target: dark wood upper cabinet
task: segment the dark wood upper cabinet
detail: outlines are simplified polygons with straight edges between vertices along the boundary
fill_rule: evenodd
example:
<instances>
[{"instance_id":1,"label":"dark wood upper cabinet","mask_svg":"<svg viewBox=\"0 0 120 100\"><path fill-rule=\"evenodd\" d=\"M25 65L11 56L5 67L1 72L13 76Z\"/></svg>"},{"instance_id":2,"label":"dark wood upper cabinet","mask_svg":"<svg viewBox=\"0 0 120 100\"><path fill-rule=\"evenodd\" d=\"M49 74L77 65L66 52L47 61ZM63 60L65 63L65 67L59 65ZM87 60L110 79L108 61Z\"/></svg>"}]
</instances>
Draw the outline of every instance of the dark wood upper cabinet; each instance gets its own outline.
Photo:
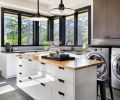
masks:
<instances>
[{"instance_id":1,"label":"dark wood upper cabinet","mask_svg":"<svg viewBox=\"0 0 120 100\"><path fill-rule=\"evenodd\" d=\"M96 39L120 39L120 0L94 0L93 5L93 38Z\"/></svg>"},{"instance_id":2,"label":"dark wood upper cabinet","mask_svg":"<svg viewBox=\"0 0 120 100\"><path fill-rule=\"evenodd\" d=\"M108 0L94 0L93 5L93 37L94 39L99 38L105 38L105 36L109 35L106 33L108 33L107 29L108 25L107 20L108 19L107 16L108 6L107 8L108 4Z\"/></svg>"},{"instance_id":3,"label":"dark wood upper cabinet","mask_svg":"<svg viewBox=\"0 0 120 100\"><path fill-rule=\"evenodd\" d=\"M108 31L110 38L114 39L118 39L116 38L120 39L120 0L108 0Z\"/></svg>"}]
</instances>

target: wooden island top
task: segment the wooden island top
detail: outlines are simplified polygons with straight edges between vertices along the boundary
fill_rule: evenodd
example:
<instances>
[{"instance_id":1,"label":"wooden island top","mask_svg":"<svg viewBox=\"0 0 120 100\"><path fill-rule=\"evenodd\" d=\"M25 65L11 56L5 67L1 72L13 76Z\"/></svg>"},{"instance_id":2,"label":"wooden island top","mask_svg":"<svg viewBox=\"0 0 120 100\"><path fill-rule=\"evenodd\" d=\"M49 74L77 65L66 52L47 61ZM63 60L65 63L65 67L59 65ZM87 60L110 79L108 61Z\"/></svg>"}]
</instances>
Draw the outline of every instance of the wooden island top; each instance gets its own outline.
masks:
<instances>
[{"instance_id":1,"label":"wooden island top","mask_svg":"<svg viewBox=\"0 0 120 100\"><path fill-rule=\"evenodd\" d=\"M33 61L42 62L48 64L52 64L53 65L62 67L67 69L74 70L83 69L84 68L96 66L102 64L106 63L103 61L92 60L88 60L84 58L77 58L74 60L64 61L60 61L50 60L42 58L41 57L40 55L30 55L32 56L28 55L30 56L26 55L17 55L18 58L22 59L22 58L26 59L30 60L29 59Z\"/></svg>"}]
</instances>

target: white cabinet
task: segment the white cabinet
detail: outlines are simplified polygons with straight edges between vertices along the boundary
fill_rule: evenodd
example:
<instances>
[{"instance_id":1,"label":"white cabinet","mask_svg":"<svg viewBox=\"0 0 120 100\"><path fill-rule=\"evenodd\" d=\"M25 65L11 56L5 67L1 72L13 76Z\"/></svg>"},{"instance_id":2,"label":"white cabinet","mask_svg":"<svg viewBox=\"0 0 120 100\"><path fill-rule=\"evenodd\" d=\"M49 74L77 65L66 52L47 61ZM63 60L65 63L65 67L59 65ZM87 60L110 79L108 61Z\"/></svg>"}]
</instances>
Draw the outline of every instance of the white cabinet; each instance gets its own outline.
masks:
<instances>
[{"instance_id":1,"label":"white cabinet","mask_svg":"<svg viewBox=\"0 0 120 100\"><path fill-rule=\"evenodd\" d=\"M1 62L1 72L3 77L5 78L9 78L16 77L16 67L17 63L16 56L18 54L14 53L16 54L10 53L1 53L1 59L2 57Z\"/></svg>"},{"instance_id":2,"label":"white cabinet","mask_svg":"<svg viewBox=\"0 0 120 100\"><path fill-rule=\"evenodd\" d=\"M93 66L93 67L74 70L68 69L64 67L51 64L43 63L45 62L36 61L32 60L32 61L28 59L22 58L23 59L19 59L21 63L17 68L17 71L25 74L21 74L22 77L20 77L20 74L17 74L17 86L23 90L25 92L36 100L96 100L96 80L97 76L96 71L97 73L97 67ZM90 90L88 91L88 88ZM92 92L89 93L89 92L90 91Z\"/></svg>"},{"instance_id":3,"label":"white cabinet","mask_svg":"<svg viewBox=\"0 0 120 100\"><path fill-rule=\"evenodd\" d=\"M57 78L62 79L68 82L73 83L74 82L73 78L74 80L74 71L72 70L67 69L63 67L59 66L52 65L52 74L57 77Z\"/></svg>"},{"instance_id":4,"label":"white cabinet","mask_svg":"<svg viewBox=\"0 0 120 100\"><path fill-rule=\"evenodd\" d=\"M52 92L52 100L75 100L75 98L74 98L70 96L69 96L63 92L55 89L53 89ZM79 100L81 100L80 98Z\"/></svg>"}]
</instances>

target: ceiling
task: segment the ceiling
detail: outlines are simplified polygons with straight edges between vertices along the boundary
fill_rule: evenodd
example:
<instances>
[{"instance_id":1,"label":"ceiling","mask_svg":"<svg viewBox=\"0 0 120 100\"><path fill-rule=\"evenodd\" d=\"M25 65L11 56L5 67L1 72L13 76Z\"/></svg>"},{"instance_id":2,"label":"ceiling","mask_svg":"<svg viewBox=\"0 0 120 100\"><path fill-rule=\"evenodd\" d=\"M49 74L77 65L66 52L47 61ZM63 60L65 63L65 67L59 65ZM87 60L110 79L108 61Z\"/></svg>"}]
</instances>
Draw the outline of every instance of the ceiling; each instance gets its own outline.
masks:
<instances>
[{"instance_id":1,"label":"ceiling","mask_svg":"<svg viewBox=\"0 0 120 100\"><path fill-rule=\"evenodd\" d=\"M78 6L81 6L85 4L90 4L92 0L63 0L63 2L65 5L65 7L73 8L74 9L78 8ZM58 6L60 2L60 0L39 0L40 4L47 5L48 8L47 9L49 8L58 7ZM27 0L33 2L37 2L37 0Z\"/></svg>"},{"instance_id":2,"label":"ceiling","mask_svg":"<svg viewBox=\"0 0 120 100\"><path fill-rule=\"evenodd\" d=\"M1 5L6 7L6 6L10 8L18 9L22 10L20 9L24 10L23 9L27 11L31 11L36 12L37 10L37 3L36 5L37 0L0 0L0 7ZM42 13L46 15L49 15L48 10L52 9L50 8L58 7L58 6L60 2L60 0L40 0L40 13ZM63 0L63 1L65 5L65 7L76 9L89 5L92 3L92 0Z\"/></svg>"}]
</instances>

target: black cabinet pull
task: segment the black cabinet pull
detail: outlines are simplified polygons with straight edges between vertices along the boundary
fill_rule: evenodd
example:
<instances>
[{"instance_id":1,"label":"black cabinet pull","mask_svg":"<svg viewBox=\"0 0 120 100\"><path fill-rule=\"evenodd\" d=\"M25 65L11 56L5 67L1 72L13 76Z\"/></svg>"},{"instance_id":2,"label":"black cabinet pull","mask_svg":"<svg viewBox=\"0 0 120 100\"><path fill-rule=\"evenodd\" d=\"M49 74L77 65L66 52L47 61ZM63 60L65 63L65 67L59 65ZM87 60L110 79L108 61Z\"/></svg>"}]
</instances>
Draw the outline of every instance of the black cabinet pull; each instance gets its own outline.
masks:
<instances>
[{"instance_id":1,"label":"black cabinet pull","mask_svg":"<svg viewBox=\"0 0 120 100\"><path fill-rule=\"evenodd\" d=\"M45 65L45 63L41 62L42 65Z\"/></svg>"},{"instance_id":2,"label":"black cabinet pull","mask_svg":"<svg viewBox=\"0 0 120 100\"><path fill-rule=\"evenodd\" d=\"M32 80L31 76L30 78L29 76L28 79Z\"/></svg>"},{"instance_id":3,"label":"black cabinet pull","mask_svg":"<svg viewBox=\"0 0 120 100\"><path fill-rule=\"evenodd\" d=\"M22 57L19 57L19 59L22 59Z\"/></svg>"},{"instance_id":4,"label":"black cabinet pull","mask_svg":"<svg viewBox=\"0 0 120 100\"><path fill-rule=\"evenodd\" d=\"M60 69L64 70L64 68L62 67L57 67Z\"/></svg>"},{"instance_id":5,"label":"black cabinet pull","mask_svg":"<svg viewBox=\"0 0 120 100\"><path fill-rule=\"evenodd\" d=\"M22 75L21 71L19 74Z\"/></svg>"},{"instance_id":6,"label":"black cabinet pull","mask_svg":"<svg viewBox=\"0 0 120 100\"><path fill-rule=\"evenodd\" d=\"M28 59L28 61L33 61L30 59Z\"/></svg>"},{"instance_id":7,"label":"black cabinet pull","mask_svg":"<svg viewBox=\"0 0 120 100\"><path fill-rule=\"evenodd\" d=\"M22 67L22 65L19 65L19 67Z\"/></svg>"},{"instance_id":8,"label":"black cabinet pull","mask_svg":"<svg viewBox=\"0 0 120 100\"><path fill-rule=\"evenodd\" d=\"M45 86L45 84L43 83L40 84L43 86Z\"/></svg>"},{"instance_id":9,"label":"black cabinet pull","mask_svg":"<svg viewBox=\"0 0 120 100\"><path fill-rule=\"evenodd\" d=\"M64 83L64 80L60 79L58 79L58 81Z\"/></svg>"},{"instance_id":10,"label":"black cabinet pull","mask_svg":"<svg viewBox=\"0 0 120 100\"><path fill-rule=\"evenodd\" d=\"M58 94L63 96L66 95L62 92L58 91Z\"/></svg>"},{"instance_id":11,"label":"black cabinet pull","mask_svg":"<svg viewBox=\"0 0 120 100\"><path fill-rule=\"evenodd\" d=\"M20 79L19 82L22 82Z\"/></svg>"}]
</instances>

